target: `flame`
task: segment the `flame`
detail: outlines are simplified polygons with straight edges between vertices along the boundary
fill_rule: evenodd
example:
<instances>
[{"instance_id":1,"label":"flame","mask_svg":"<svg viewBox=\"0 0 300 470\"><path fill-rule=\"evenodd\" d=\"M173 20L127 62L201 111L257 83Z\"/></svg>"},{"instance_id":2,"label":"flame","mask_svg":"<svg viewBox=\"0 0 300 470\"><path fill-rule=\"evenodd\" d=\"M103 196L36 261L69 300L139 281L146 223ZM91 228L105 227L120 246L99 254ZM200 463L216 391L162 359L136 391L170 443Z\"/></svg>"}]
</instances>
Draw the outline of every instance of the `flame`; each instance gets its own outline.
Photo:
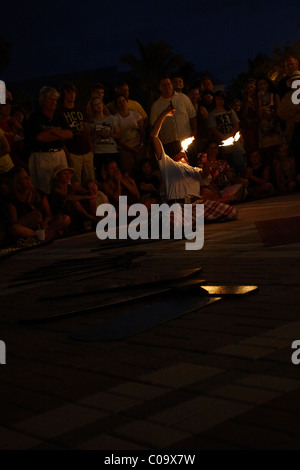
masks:
<instances>
[{"instance_id":1,"label":"flame","mask_svg":"<svg viewBox=\"0 0 300 470\"><path fill-rule=\"evenodd\" d=\"M183 151L186 151L189 145L193 142L194 138L195 137L191 137L186 139L182 141L181 142L181 146Z\"/></svg>"},{"instance_id":2,"label":"flame","mask_svg":"<svg viewBox=\"0 0 300 470\"><path fill-rule=\"evenodd\" d=\"M234 136L227 139L222 142L223 143L218 146L228 146L233 145L233 143L239 140L241 136L239 130Z\"/></svg>"}]
</instances>

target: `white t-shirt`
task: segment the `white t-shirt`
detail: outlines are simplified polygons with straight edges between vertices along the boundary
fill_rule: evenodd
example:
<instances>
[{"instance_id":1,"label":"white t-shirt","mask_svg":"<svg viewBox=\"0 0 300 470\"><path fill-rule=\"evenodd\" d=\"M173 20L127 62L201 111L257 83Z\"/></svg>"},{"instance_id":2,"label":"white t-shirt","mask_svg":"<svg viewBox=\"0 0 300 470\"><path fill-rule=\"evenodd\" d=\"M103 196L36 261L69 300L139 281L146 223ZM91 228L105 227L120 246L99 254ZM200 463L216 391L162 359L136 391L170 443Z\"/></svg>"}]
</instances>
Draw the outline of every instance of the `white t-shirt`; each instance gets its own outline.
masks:
<instances>
[{"instance_id":1,"label":"white t-shirt","mask_svg":"<svg viewBox=\"0 0 300 470\"><path fill-rule=\"evenodd\" d=\"M134 111L130 111L129 116L123 117L118 113L114 116L116 120L116 124L119 126L121 133L121 138L128 146L133 147L140 145L139 123L142 119L142 117L139 113Z\"/></svg>"},{"instance_id":2,"label":"white t-shirt","mask_svg":"<svg viewBox=\"0 0 300 470\"><path fill-rule=\"evenodd\" d=\"M167 116L162 125L159 136L162 143L165 144L176 141L181 141L191 136L192 131L190 123L190 119L196 116L195 110L189 98L185 94L174 92L173 96L169 99L166 99L161 96L158 100L153 103L150 115L150 125L153 126L157 118L169 105L171 101L176 111L173 116Z\"/></svg>"},{"instance_id":3,"label":"white t-shirt","mask_svg":"<svg viewBox=\"0 0 300 470\"><path fill-rule=\"evenodd\" d=\"M95 154L110 153L118 153L117 145L116 141L111 137L103 138L105 137L97 136L93 143L93 149ZM96 120L88 125L92 132L103 130L109 130L111 134L116 125L116 121L114 117L110 115L111 116L107 116L101 120Z\"/></svg>"},{"instance_id":4,"label":"white t-shirt","mask_svg":"<svg viewBox=\"0 0 300 470\"><path fill-rule=\"evenodd\" d=\"M196 167L192 167L184 163L173 161L162 149L162 158L158 161L161 172L167 199L184 199L187 195L200 197L200 182L207 185L211 177L203 179L201 174L202 170Z\"/></svg>"}]
</instances>

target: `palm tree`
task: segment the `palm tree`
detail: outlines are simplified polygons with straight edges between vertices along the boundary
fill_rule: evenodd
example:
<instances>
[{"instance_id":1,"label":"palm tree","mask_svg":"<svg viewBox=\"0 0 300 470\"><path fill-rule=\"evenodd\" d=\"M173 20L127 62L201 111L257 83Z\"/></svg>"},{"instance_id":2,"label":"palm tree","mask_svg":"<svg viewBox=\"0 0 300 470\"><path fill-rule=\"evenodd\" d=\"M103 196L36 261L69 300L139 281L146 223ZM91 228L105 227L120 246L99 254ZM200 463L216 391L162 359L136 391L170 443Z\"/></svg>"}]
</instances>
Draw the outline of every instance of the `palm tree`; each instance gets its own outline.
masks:
<instances>
[{"instance_id":1,"label":"palm tree","mask_svg":"<svg viewBox=\"0 0 300 470\"><path fill-rule=\"evenodd\" d=\"M150 42L147 44L143 44L140 40L136 40L139 50L140 58L136 58L133 54L128 54L121 57L121 61L129 65L140 81L140 85L145 93L145 101L149 109L156 97L159 78L164 75L170 74L187 62L181 55L174 54L171 46L162 40L155 42Z\"/></svg>"}]
</instances>

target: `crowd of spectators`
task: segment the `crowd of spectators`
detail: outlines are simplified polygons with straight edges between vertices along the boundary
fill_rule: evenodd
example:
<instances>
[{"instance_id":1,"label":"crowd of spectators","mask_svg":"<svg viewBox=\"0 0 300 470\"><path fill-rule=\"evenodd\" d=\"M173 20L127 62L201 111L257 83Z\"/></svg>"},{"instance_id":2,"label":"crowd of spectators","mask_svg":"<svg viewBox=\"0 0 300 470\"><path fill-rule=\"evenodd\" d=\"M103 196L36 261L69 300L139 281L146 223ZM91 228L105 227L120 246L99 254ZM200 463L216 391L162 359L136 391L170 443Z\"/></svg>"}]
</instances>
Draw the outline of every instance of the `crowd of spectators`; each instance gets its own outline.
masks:
<instances>
[{"instance_id":1,"label":"crowd of spectators","mask_svg":"<svg viewBox=\"0 0 300 470\"><path fill-rule=\"evenodd\" d=\"M242 97L228 97L224 91L215 89L211 77L205 77L187 90L182 76L162 76L158 85L160 96L146 111L140 103L129 98L129 85L121 82L115 89L115 100L105 103L105 87L99 82L90 89L90 96L84 107L77 106L78 90L72 82L63 83L59 91L49 85L39 89L38 110L29 115L14 101L11 92L6 90L6 103L0 105L0 244L20 243L37 237L36 230L45 230L45 238L76 232L86 227L95 227L99 219L96 214L98 205L109 202L117 208L119 195L127 195L129 204L141 202L148 208L167 199L160 167L156 161L162 159L156 153L150 135L159 119L159 137L164 153L176 162L181 154L180 165L186 165L210 172L210 181L201 184L200 194L203 199L232 205L248 198L255 198L295 191L300 185L300 105L292 104L293 82L300 79L299 63L296 57L290 56L285 60L286 74L276 85L266 77L250 78L245 82ZM182 140L195 137L182 159Z\"/></svg>"}]
</instances>

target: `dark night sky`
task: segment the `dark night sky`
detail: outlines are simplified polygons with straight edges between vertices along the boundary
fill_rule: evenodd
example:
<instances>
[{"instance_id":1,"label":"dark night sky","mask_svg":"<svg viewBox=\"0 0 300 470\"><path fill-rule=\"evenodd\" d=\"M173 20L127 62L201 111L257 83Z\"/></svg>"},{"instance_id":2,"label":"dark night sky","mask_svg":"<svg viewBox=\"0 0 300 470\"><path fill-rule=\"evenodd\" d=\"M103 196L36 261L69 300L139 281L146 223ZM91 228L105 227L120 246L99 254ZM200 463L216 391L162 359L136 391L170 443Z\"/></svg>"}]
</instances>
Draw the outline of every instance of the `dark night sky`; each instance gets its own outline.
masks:
<instances>
[{"instance_id":1,"label":"dark night sky","mask_svg":"<svg viewBox=\"0 0 300 470\"><path fill-rule=\"evenodd\" d=\"M199 71L208 70L227 84L239 73L247 70L247 60L260 52L270 54L275 44L281 45L288 41L298 40L300 36L300 13L299 0L272 1L246 0L235 1L228 0L176 2L172 0L135 0L104 2L88 0L82 1L74 0L61 2L28 0L24 3L18 2L7 2L2 9L0 34L14 46L10 66L3 71L1 78L7 81L11 81L116 65L121 70L129 69L119 61L121 55L129 53L137 54L136 37L145 43L162 39L172 45L174 53L182 54L186 59L194 63Z\"/></svg>"}]
</instances>

